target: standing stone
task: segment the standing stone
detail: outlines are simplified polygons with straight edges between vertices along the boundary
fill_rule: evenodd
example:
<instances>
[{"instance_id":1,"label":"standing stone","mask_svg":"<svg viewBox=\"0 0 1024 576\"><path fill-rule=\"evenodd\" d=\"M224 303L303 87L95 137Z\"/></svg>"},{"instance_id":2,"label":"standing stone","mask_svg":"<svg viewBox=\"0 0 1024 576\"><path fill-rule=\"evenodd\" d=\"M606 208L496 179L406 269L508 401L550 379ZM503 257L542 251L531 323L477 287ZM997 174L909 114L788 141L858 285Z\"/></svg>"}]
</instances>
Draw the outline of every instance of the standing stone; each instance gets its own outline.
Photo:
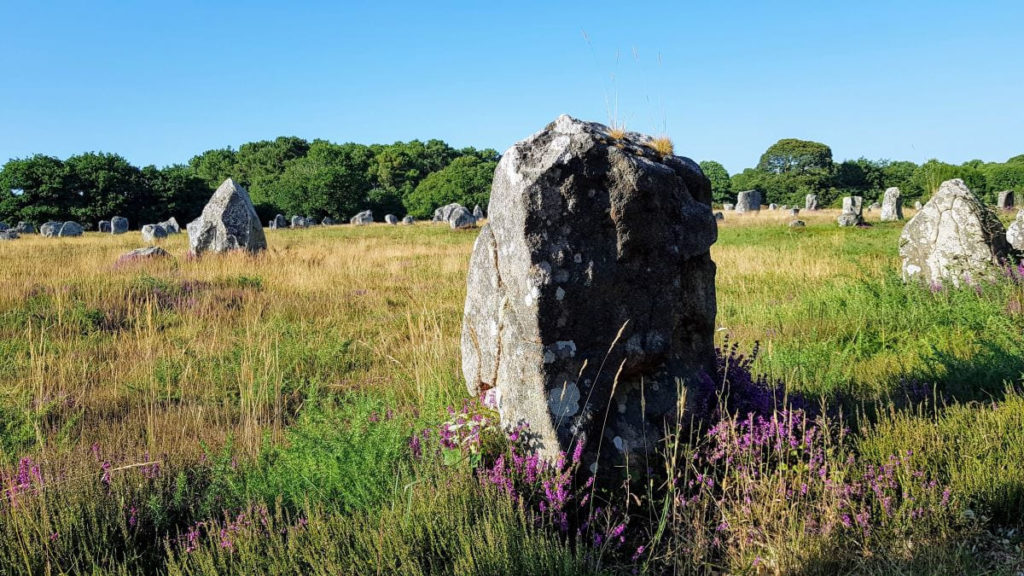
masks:
<instances>
[{"instance_id":1,"label":"standing stone","mask_svg":"<svg viewBox=\"0 0 1024 576\"><path fill-rule=\"evenodd\" d=\"M465 209L463 206L457 203L452 203L436 209L433 215L432 221L446 223L450 221L450 216L455 210L460 208Z\"/></svg>"},{"instance_id":2,"label":"standing stone","mask_svg":"<svg viewBox=\"0 0 1024 576\"><path fill-rule=\"evenodd\" d=\"M484 219L485 217L484 212L481 208L480 205L476 205L473 210L473 211L472 215L477 219Z\"/></svg>"},{"instance_id":3,"label":"standing stone","mask_svg":"<svg viewBox=\"0 0 1024 576\"><path fill-rule=\"evenodd\" d=\"M366 210L358 213L350 219L350 224L359 225L363 225L373 223L374 221L373 215L371 210Z\"/></svg>"},{"instance_id":4,"label":"standing stone","mask_svg":"<svg viewBox=\"0 0 1024 576\"><path fill-rule=\"evenodd\" d=\"M918 211L920 211L922 208L922 203L919 201L915 201L914 205L914 209Z\"/></svg>"},{"instance_id":5,"label":"standing stone","mask_svg":"<svg viewBox=\"0 0 1024 576\"><path fill-rule=\"evenodd\" d=\"M724 221L725 218L723 212L719 211L714 213L715 219L719 221Z\"/></svg>"},{"instance_id":6,"label":"standing stone","mask_svg":"<svg viewBox=\"0 0 1024 576\"><path fill-rule=\"evenodd\" d=\"M870 212L881 209L881 204L877 203L879 202L875 202L870 205L869 204L868 211Z\"/></svg>"},{"instance_id":7,"label":"standing stone","mask_svg":"<svg viewBox=\"0 0 1024 576\"><path fill-rule=\"evenodd\" d=\"M18 225L14 229L19 235L24 234L31 234L35 233L35 228L33 224L23 221L19 221Z\"/></svg>"},{"instance_id":8,"label":"standing stone","mask_svg":"<svg viewBox=\"0 0 1024 576\"><path fill-rule=\"evenodd\" d=\"M165 221L159 223L158 225L163 228L167 235L178 234L181 232L180 226L177 221L175 217L171 217L171 218Z\"/></svg>"},{"instance_id":9,"label":"standing stone","mask_svg":"<svg viewBox=\"0 0 1024 576\"><path fill-rule=\"evenodd\" d=\"M814 211L818 210L818 198L816 194L807 194L805 197L805 210L810 211Z\"/></svg>"},{"instance_id":10,"label":"standing stone","mask_svg":"<svg viewBox=\"0 0 1024 576\"><path fill-rule=\"evenodd\" d=\"M415 221L413 217L409 215L408 215L403 218L402 222L406 225L412 225L416 222Z\"/></svg>"},{"instance_id":11,"label":"standing stone","mask_svg":"<svg viewBox=\"0 0 1024 576\"><path fill-rule=\"evenodd\" d=\"M863 222L863 198L859 196L843 197L843 206L842 211L838 219L838 226L845 227L857 226Z\"/></svg>"},{"instance_id":12,"label":"standing stone","mask_svg":"<svg viewBox=\"0 0 1024 576\"><path fill-rule=\"evenodd\" d=\"M8 230L11 228L4 222L0 222L0 232L3 232Z\"/></svg>"},{"instance_id":13,"label":"standing stone","mask_svg":"<svg viewBox=\"0 0 1024 576\"><path fill-rule=\"evenodd\" d=\"M470 211L464 207L460 206L450 213L448 223L452 229L463 229L474 228L476 225L476 219Z\"/></svg>"},{"instance_id":14,"label":"standing stone","mask_svg":"<svg viewBox=\"0 0 1024 576\"><path fill-rule=\"evenodd\" d=\"M277 214L274 219L270 221L270 229L284 229L288 227L288 221L286 217L282 214Z\"/></svg>"},{"instance_id":15,"label":"standing stone","mask_svg":"<svg viewBox=\"0 0 1024 576\"><path fill-rule=\"evenodd\" d=\"M889 187L884 193L880 219L884 222L896 221L903 220L902 201L900 190L896 187Z\"/></svg>"},{"instance_id":16,"label":"standing stone","mask_svg":"<svg viewBox=\"0 0 1024 576\"><path fill-rule=\"evenodd\" d=\"M167 257L171 255L163 249L157 246L150 246L133 250L120 256L115 263L118 267L133 262L147 259Z\"/></svg>"},{"instance_id":17,"label":"standing stone","mask_svg":"<svg viewBox=\"0 0 1024 576\"><path fill-rule=\"evenodd\" d=\"M1017 213L1015 219L1007 229L1006 237L1008 242L1013 248L1019 252L1024 252L1024 208Z\"/></svg>"},{"instance_id":18,"label":"standing stone","mask_svg":"<svg viewBox=\"0 0 1024 576\"><path fill-rule=\"evenodd\" d=\"M156 224L147 224L142 227L141 232L142 240L148 243L152 243L157 240L166 238L168 234L166 230L162 225Z\"/></svg>"},{"instance_id":19,"label":"standing stone","mask_svg":"<svg viewBox=\"0 0 1024 576\"><path fill-rule=\"evenodd\" d=\"M998 193L998 208L1002 210L1010 210L1014 208L1015 204L1015 195L1013 190L1006 190Z\"/></svg>"},{"instance_id":20,"label":"standing stone","mask_svg":"<svg viewBox=\"0 0 1024 576\"><path fill-rule=\"evenodd\" d=\"M798 219L794 219L789 222L788 226L791 228L804 228L806 225L804 221Z\"/></svg>"},{"instance_id":21,"label":"standing stone","mask_svg":"<svg viewBox=\"0 0 1024 576\"><path fill-rule=\"evenodd\" d=\"M940 284L947 279L957 286L963 281L971 283L986 277L993 277L999 273L998 268L1010 252L1006 231L996 215L959 179L945 181L923 208L905 226L901 235L899 248L904 279L918 278L929 284Z\"/></svg>"},{"instance_id":22,"label":"standing stone","mask_svg":"<svg viewBox=\"0 0 1024 576\"><path fill-rule=\"evenodd\" d=\"M205 206L200 217L187 225L191 251L197 256L207 251L222 252L233 250L246 250L250 252L257 252L266 249L267 243L261 223L246 189L229 178L223 182Z\"/></svg>"},{"instance_id":23,"label":"standing stone","mask_svg":"<svg viewBox=\"0 0 1024 576\"><path fill-rule=\"evenodd\" d=\"M111 233L114 235L118 235L123 234L127 232L129 228L129 223L127 219L119 216L114 216L111 220Z\"/></svg>"},{"instance_id":24,"label":"standing stone","mask_svg":"<svg viewBox=\"0 0 1024 576\"><path fill-rule=\"evenodd\" d=\"M778 209L778 207L776 204L772 203L768 206L769 210L774 211Z\"/></svg>"},{"instance_id":25,"label":"standing stone","mask_svg":"<svg viewBox=\"0 0 1024 576\"><path fill-rule=\"evenodd\" d=\"M0 240L14 240L19 238L20 236L18 232L12 229L7 229L3 230L0 230Z\"/></svg>"},{"instance_id":26,"label":"standing stone","mask_svg":"<svg viewBox=\"0 0 1024 576\"><path fill-rule=\"evenodd\" d=\"M387 214L384 219L387 224L393 225L397 225L398 221L397 217L395 215L391 214Z\"/></svg>"},{"instance_id":27,"label":"standing stone","mask_svg":"<svg viewBox=\"0 0 1024 576\"><path fill-rule=\"evenodd\" d=\"M735 209L734 204L730 203L723 203L723 209L726 211L731 211Z\"/></svg>"},{"instance_id":28,"label":"standing stone","mask_svg":"<svg viewBox=\"0 0 1024 576\"><path fill-rule=\"evenodd\" d=\"M290 225L291 228L306 228L306 223L304 218L294 214L291 218Z\"/></svg>"},{"instance_id":29,"label":"standing stone","mask_svg":"<svg viewBox=\"0 0 1024 576\"><path fill-rule=\"evenodd\" d=\"M59 237L79 237L84 233L84 229L79 223L72 221L66 221L61 225L57 235Z\"/></svg>"},{"instance_id":30,"label":"standing stone","mask_svg":"<svg viewBox=\"0 0 1024 576\"><path fill-rule=\"evenodd\" d=\"M796 216L800 213L800 209L798 208L794 208L790 209L790 215L795 216Z\"/></svg>"},{"instance_id":31,"label":"standing stone","mask_svg":"<svg viewBox=\"0 0 1024 576\"><path fill-rule=\"evenodd\" d=\"M107 220L103 220L98 223L98 231L101 233L111 233L111 222Z\"/></svg>"},{"instance_id":32,"label":"standing stone","mask_svg":"<svg viewBox=\"0 0 1024 576\"><path fill-rule=\"evenodd\" d=\"M754 190L745 191L739 192L736 203L735 210L740 213L751 212L760 212L761 196L760 191Z\"/></svg>"},{"instance_id":33,"label":"standing stone","mask_svg":"<svg viewBox=\"0 0 1024 576\"><path fill-rule=\"evenodd\" d=\"M328 226L335 225L336 221L332 218L328 216L323 219L321 223L324 226Z\"/></svg>"},{"instance_id":34,"label":"standing stone","mask_svg":"<svg viewBox=\"0 0 1024 576\"><path fill-rule=\"evenodd\" d=\"M40 234L44 237L49 238L57 236L63 224L62 222L53 221L49 221L40 226Z\"/></svg>"},{"instance_id":35,"label":"standing stone","mask_svg":"<svg viewBox=\"0 0 1024 576\"><path fill-rule=\"evenodd\" d=\"M625 452L633 455L629 462L643 462L644 453L655 453L680 399L677 386L685 386L687 410L709 400L714 393L696 384L701 373L714 370L715 268L708 250L717 238L709 181L691 159L656 153L638 133L612 140L607 127L562 116L540 132L516 144L503 155L495 172L489 208L490 219L476 240L470 262L461 344L463 373L470 393L477 396L489 390L505 425L528 422L528 433L542 457L554 458L559 450L569 451L574 440L585 440L584 463L594 464L599 443L602 462L623 462Z\"/></svg>"}]
</instances>

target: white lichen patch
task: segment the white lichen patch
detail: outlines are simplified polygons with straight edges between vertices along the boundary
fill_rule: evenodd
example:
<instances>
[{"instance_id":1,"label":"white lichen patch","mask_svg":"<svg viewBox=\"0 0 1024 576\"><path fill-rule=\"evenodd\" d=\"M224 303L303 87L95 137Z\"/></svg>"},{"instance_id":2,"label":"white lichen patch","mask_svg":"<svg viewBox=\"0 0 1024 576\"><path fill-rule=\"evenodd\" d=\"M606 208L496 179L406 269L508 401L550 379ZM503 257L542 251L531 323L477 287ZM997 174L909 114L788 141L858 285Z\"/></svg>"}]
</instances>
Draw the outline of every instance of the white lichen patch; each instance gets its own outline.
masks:
<instances>
[{"instance_id":1,"label":"white lichen patch","mask_svg":"<svg viewBox=\"0 0 1024 576\"><path fill-rule=\"evenodd\" d=\"M549 396L548 400L549 410L556 419L560 418L573 416L579 412L580 391L574 383L566 382L563 386L554 388L549 391Z\"/></svg>"}]
</instances>

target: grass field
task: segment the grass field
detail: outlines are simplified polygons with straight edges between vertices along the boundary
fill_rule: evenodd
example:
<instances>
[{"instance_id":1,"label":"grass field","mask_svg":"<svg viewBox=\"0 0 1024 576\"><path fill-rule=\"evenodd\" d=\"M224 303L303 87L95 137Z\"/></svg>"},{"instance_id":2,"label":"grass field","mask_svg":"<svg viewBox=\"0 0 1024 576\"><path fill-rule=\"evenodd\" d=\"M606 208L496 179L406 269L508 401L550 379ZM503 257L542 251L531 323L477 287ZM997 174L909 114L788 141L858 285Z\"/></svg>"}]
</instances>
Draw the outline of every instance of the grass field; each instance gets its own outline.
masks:
<instances>
[{"instance_id":1,"label":"grass field","mask_svg":"<svg viewBox=\"0 0 1024 576\"><path fill-rule=\"evenodd\" d=\"M1024 527L1024 398L1017 390L1024 370L1024 285L1015 280L951 291L904 285L899 279L898 223L840 230L831 211L800 215L808 228L790 229L782 212L726 216L716 246L719 339L747 352L760 345L751 370L825 408L820 419L792 422L792 412L782 413L798 448L736 448L752 427L740 414L701 438L675 438L673 476L696 481L697 491L653 485L624 500L594 494L587 519L566 532L518 485L516 499L480 479L502 444L461 459L418 448L422 430L436 429L465 403L458 347L467 263L475 234L427 224L268 231L268 252L187 259L184 234L163 242L173 259L115 265L119 255L139 245L138 235L50 239L28 236L0 247L0 574L300 574L785 573L1016 573L1024 568L1019 530ZM716 445L737 458L726 465L707 450Z\"/></svg>"}]
</instances>

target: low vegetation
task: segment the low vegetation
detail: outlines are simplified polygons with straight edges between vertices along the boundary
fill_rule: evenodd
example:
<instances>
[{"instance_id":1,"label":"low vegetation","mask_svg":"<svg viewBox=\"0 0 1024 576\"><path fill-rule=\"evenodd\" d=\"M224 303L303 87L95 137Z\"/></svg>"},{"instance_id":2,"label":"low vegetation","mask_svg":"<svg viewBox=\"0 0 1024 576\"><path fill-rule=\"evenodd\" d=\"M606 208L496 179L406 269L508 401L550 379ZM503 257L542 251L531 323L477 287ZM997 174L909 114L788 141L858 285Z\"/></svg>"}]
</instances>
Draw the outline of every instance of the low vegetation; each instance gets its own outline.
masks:
<instances>
[{"instance_id":1,"label":"low vegetation","mask_svg":"<svg viewBox=\"0 0 1024 576\"><path fill-rule=\"evenodd\" d=\"M162 244L176 259L114 265L136 238L93 234L77 239L23 238L0 247L0 540L0 574L408 574L1015 573L1024 568L1019 531L1024 527L1024 393L1024 287L1015 279L958 290L903 285L897 275L898 223L840 230L828 212L803 214L806 229L789 229L781 211L726 218L711 254L718 265L721 406L712 420L680 423L664 445L667 464L609 490L578 471L573 453L551 466L530 458L514 432L501 431L489 409L465 397L458 349L467 260L476 234L436 226L372 226L268 231L268 252L186 259L186 238L173 236ZM778 388L757 406L731 397Z\"/></svg>"}]
</instances>

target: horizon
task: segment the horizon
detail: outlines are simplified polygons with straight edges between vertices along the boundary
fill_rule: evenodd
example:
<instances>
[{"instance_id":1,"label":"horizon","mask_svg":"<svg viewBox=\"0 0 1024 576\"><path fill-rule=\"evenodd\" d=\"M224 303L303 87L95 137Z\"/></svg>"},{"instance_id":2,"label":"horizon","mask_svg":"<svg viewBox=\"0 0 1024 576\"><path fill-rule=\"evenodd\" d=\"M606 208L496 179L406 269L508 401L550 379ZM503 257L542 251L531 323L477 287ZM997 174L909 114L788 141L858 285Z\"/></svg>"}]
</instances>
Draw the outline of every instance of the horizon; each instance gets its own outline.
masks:
<instances>
[{"instance_id":1,"label":"horizon","mask_svg":"<svg viewBox=\"0 0 1024 576\"><path fill-rule=\"evenodd\" d=\"M532 7L517 11L452 2L443 10L417 5L338 7L322 3L284 9L270 4L118 7L113 3L0 6L0 17L15 24L0 41L0 60L13 87L0 94L0 160L43 154L64 158L89 151L115 152L137 166L182 164L203 151L285 136L365 144L440 139L455 147L493 148L501 153L564 113L589 121L624 124L629 130L671 137L680 156L721 162L732 174L756 165L761 153L780 138L799 138L828 144L836 160L859 158L960 163L974 159L998 163L1023 152L1024 115L1012 114L1024 85L1019 68L1002 55L1014 53L1024 6L996 0L976 9L949 2L863 3L854 7L793 4L792 12L741 3L628 11L611 4Z\"/></svg>"}]
</instances>

